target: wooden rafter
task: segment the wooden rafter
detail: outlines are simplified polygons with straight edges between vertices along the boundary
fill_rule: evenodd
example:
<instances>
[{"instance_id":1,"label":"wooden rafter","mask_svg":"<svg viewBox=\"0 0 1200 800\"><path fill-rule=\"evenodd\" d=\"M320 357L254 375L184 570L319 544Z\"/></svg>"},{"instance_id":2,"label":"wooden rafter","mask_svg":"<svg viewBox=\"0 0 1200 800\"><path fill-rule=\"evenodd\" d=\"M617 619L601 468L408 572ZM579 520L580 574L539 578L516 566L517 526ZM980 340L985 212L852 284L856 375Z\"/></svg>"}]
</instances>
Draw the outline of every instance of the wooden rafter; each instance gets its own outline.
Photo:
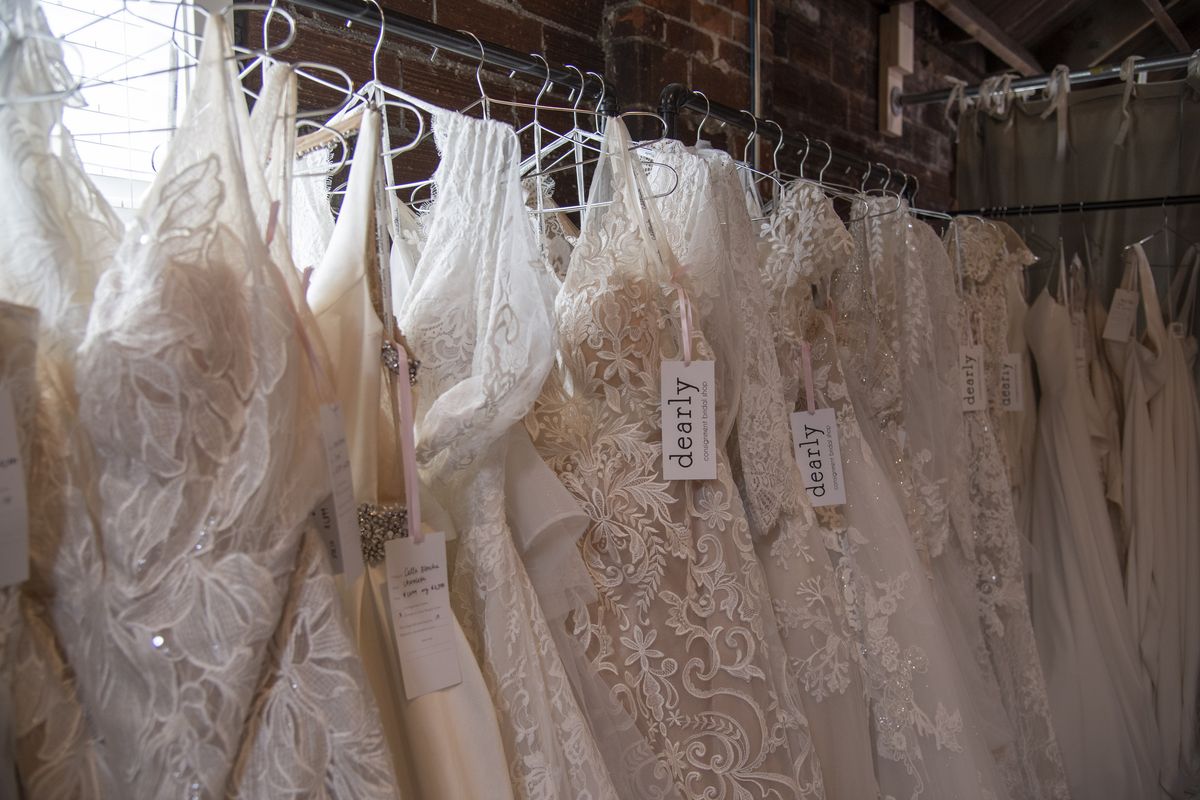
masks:
<instances>
[{"instance_id":1,"label":"wooden rafter","mask_svg":"<svg viewBox=\"0 0 1200 800\"><path fill-rule=\"evenodd\" d=\"M1175 47L1181 52L1185 52L1191 49L1186 38L1159 0L1143 0L1144 4L1150 11L1155 21Z\"/></svg>"},{"instance_id":2,"label":"wooden rafter","mask_svg":"<svg viewBox=\"0 0 1200 800\"><path fill-rule=\"evenodd\" d=\"M1045 71L1038 61L1028 49L987 16L969 0L927 0L930 4L996 56L1025 76L1037 75Z\"/></svg>"}]
</instances>

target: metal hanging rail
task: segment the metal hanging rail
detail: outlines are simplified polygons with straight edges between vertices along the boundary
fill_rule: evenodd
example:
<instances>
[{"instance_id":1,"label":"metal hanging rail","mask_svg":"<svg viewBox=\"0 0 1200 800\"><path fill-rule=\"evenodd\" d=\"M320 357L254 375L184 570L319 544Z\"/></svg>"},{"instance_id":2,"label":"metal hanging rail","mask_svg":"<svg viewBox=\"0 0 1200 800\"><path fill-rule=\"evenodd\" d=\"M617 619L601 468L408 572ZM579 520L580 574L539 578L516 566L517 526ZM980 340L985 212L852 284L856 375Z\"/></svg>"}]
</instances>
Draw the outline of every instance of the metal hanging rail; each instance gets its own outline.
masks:
<instances>
[{"instance_id":1,"label":"metal hanging rail","mask_svg":"<svg viewBox=\"0 0 1200 800\"><path fill-rule=\"evenodd\" d=\"M684 109L690 110L749 132L755 130L758 136L776 142L780 140L780 131L773 122L751 115L749 111L740 110L720 103L708 101L705 97L678 83L671 83L664 87L660 94L659 113L666 123L666 135L670 138L678 138L678 113ZM826 153L816 139L782 133L784 147L799 150L808 147L811 156L819 167L825 163ZM829 167L835 171L855 171L864 175L871 170L871 162L833 150ZM892 170L895 174L903 176L903 171Z\"/></svg>"},{"instance_id":2,"label":"metal hanging rail","mask_svg":"<svg viewBox=\"0 0 1200 800\"><path fill-rule=\"evenodd\" d=\"M965 215L995 218L1033 215L1087 212L1141 208L1153 208L1183 205L1200 204L1200 194L1188 194L1141 198L1049 204L969 209L950 211L954 215Z\"/></svg>"},{"instance_id":3,"label":"metal hanging rail","mask_svg":"<svg viewBox=\"0 0 1200 800\"><path fill-rule=\"evenodd\" d=\"M542 62L528 54L483 40L478 41L469 35L399 12L384 11L384 30L388 37L398 37L476 61L480 60L482 46L483 64L510 73L519 73L540 82L547 77L547 68ZM378 31L380 23L379 13L373 5L366 4L361 0L291 0L293 5L344 19L348 23L360 25L368 31ZM600 83L584 78L582 89L584 98L597 99L603 94L603 111L612 114L617 110L617 99L611 87L602 88ZM552 83L575 93L581 89L579 76L571 70L550 66L549 78Z\"/></svg>"},{"instance_id":4,"label":"metal hanging rail","mask_svg":"<svg viewBox=\"0 0 1200 800\"><path fill-rule=\"evenodd\" d=\"M1135 63L1134 73L1139 74L1186 68L1193 58L1200 58L1200 50L1196 54L1184 53L1168 56L1144 59ZM1071 87L1120 78L1121 64L1112 64L1069 72ZM898 113L901 107L946 102L951 96L953 89L916 93L893 93L892 102L894 110ZM1013 79L1011 89L1015 92L1035 92L1047 86L1051 79L1050 73L1026 78ZM967 97L977 97L980 93L980 85L966 87L964 92Z\"/></svg>"}]
</instances>

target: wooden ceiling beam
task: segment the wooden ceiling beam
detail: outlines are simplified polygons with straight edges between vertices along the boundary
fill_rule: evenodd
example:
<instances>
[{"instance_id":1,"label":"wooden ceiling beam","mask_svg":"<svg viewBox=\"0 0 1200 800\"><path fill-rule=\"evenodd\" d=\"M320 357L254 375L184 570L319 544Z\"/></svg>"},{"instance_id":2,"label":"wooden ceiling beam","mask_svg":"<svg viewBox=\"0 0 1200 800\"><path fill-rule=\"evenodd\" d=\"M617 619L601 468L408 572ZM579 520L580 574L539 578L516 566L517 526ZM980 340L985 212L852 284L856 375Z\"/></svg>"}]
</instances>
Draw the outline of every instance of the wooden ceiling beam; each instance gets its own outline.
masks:
<instances>
[{"instance_id":1,"label":"wooden ceiling beam","mask_svg":"<svg viewBox=\"0 0 1200 800\"><path fill-rule=\"evenodd\" d=\"M1150 11L1156 23L1178 51L1183 52L1191 50L1186 38L1159 0L1143 0L1144 4Z\"/></svg>"},{"instance_id":2,"label":"wooden ceiling beam","mask_svg":"<svg viewBox=\"0 0 1200 800\"><path fill-rule=\"evenodd\" d=\"M1034 45L1035 52L1045 59L1066 64L1075 69L1107 64L1115 60L1139 34L1154 26L1154 19L1141 4L1120 0L1096 0L1069 23ZM1169 10L1179 4L1180 0L1167 0L1164 7Z\"/></svg>"},{"instance_id":3,"label":"wooden ceiling beam","mask_svg":"<svg viewBox=\"0 0 1200 800\"><path fill-rule=\"evenodd\" d=\"M968 0L928 0L929 4L969 34L984 47L1024 76L1037 75L1046 72L1030 51L987 16L981 10Z\"/></svg>"}]
</instances>

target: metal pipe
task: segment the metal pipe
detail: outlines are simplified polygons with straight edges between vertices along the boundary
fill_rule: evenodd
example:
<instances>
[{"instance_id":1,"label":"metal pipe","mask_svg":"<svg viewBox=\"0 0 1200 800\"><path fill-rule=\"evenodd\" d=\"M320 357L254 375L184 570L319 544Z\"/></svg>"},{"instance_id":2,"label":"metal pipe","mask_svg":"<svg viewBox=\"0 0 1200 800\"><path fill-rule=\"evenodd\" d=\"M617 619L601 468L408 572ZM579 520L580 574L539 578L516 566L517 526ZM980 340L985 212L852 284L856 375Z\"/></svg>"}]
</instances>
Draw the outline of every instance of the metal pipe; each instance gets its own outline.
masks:
<instances>
[{"instance_id":1,"label":"metal pipe","mask_svg":"<svg viewBox=\"0 0 1200 800\"><path fill-rule=\"evenodd\" d=\"M1127 199L1092 201L992 208L982 208L950 211L952 215L979 216L992 218L1016 216L1086 212L1183 205L1200 204L1200 194L1189 194Z\"/></svg>"},{"instance_id":2,"label":"metal pipe","mask_svg":"<svg viewBox=\"0 0 1200 800\"><path fill-rule=\"evenodd\" d=\"M453 30L399 12L385 11L385 31L387 35L402 38L476 61L480 59L480 45L472 38ZM369 31L379 31L380 17L374 7L357 0L290 0L294 5L345 19L348 22L359 24ZM534 79L540 84L547 76L547 68L542 62L524 53L483 40L484 64L508 72L519 73ZM552 66L549 70L549 78L552 83L573 91L581 90L580 79L574 72ZM585 80L582 89L585 97L593 99L600 97L601 87ZM616 109L616 98L610 85L605 95L605 106L609 109Z\"/></svg>"},{"instance_id":3,"label":"metal pipe","mask_svg":"<svg viewBox=\"0 0 1200 800\"><path fill-rule=\"evenodd\" d=\"M1187 67L1191 59L1198 56L1186 53L1155 58L1145 59L1135 63L1134 74L1140 74ZM1073 88L1079 85L1120 78L1121 64L1115 64L1074 71L1069 73L1070 82ZM898 111L900 107L943 102L948 101L953 89L913 93L894 93L892 99L893 107ZM1014 79L1011 84L1011 89L1015 92L1035 92L1045 87L1050 81L1050 73L1026 78ZM965 96L976 97L980 94L980 85L965 88Z\"/></svg>"}]
</instances>

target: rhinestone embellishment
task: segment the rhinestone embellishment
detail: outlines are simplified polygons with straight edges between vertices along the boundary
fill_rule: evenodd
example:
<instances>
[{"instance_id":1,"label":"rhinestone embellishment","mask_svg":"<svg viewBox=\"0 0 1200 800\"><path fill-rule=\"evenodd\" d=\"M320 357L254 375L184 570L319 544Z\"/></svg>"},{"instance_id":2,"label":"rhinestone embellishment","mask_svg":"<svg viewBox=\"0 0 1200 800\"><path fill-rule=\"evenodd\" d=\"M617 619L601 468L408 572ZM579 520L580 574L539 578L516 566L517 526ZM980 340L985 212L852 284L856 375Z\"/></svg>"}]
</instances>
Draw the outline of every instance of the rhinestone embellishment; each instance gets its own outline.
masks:
<instances>
[{"instance_id":1,"label":"rhinestone embellishment","mask_svg":"<svg viewBox=\"0 0 1200 800\"><path fill-rule=\"evenodd\" d=\"M399 504L380 505L363 503L358 506L358 518L363 561L370 566L377 566L384 562L386 541L407 536L407 507Z\"/></svg>"},{"instance_id":2,"label":"rhinestone embellishment","mask_svg":"<svg viewBox=\"0 0 1200 800\"><path fill-rule=\"evenodd\" d=\"M382 344L381 351L381 356L384 366L391 372L398 375L400 370L400 361L399 352L394 343L386 341ZM420 364L419 360L409 358L408 366L408 376L410 385L415 385Z\"/></svg>"}]
</instances>

